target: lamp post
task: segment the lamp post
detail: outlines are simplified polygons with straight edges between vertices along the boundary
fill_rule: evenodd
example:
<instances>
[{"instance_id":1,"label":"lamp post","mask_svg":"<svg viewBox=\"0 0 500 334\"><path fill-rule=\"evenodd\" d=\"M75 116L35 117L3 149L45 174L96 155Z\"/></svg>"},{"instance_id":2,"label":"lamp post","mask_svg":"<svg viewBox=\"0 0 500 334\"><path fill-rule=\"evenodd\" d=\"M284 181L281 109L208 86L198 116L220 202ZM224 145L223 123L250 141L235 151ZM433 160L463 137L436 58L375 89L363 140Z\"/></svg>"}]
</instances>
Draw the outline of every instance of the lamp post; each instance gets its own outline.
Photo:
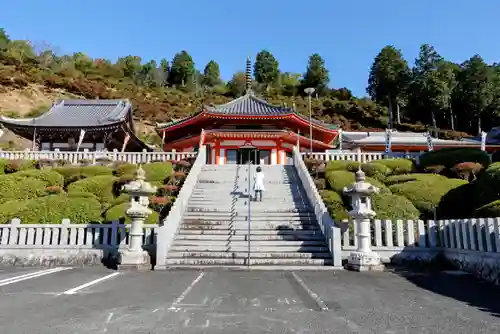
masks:
<instances>
[{"instance_id":1,"label":"lamp post","mask_svg":"<svg viewBox=\"0 0 500 334\"><path fill-rule=\"evenodd\" d=\"M315 89L311 87L307 87L309 88L305 88L304 91L308 96L309 119L309 126L310 146L310 152L308 153L312 154L313 148L312 129L312 104L311 97L312 95L315 91Z\"/></svg>"}]
</instances>

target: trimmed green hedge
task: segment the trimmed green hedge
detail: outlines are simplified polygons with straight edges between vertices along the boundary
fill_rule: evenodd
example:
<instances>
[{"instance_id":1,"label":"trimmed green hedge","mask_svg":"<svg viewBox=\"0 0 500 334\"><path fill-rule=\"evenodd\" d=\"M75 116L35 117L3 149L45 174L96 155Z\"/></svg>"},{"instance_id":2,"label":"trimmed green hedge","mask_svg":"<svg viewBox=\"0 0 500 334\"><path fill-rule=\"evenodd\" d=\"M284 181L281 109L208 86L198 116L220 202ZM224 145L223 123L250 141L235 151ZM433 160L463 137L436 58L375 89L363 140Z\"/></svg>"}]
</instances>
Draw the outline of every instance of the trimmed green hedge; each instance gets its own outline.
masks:
<instances>
[{"instance_id":1,"label":"trimmed green hedge","mask_svg":"<svg viewBox=\"0 0 500 334\"><path fill-rule=\"evenodd\" d=\"M480 207L499 199L500 199L500 162L498 162L490 165L479 177L476 182L475 195L474 197L477 207Z\"/></svg>"},{"instance_id":2,"label":"trimmed green hedge","mask_svg":"<svg viewBox=\"0 0 500 334\"><path fill-rule=\"evenodd\" d=\"M123 203L119 204L109 208L105 214L105 220L108 221L121 220L125 223L130 223L130 218L127 217L125 213L129 206L128 201ZM154 212L146 219L145 224L157 224L159 219L159 214L152 210Z\"/></svg>"},{"instance_id":3,"label":"trimmed green hedge","mask_svg":"<svg viewBox=\"0 0 500 334\"><path fill-rule=\"evenodd\" d=\"M401 183L412 181L438 182L448 180L446 177L438 174L416 173L412 174L406 174L390 176L385 179L384 182L388 186Z\"/></svg>"},{"instance_id":4,"label":"trimmed green hedge","mask_svg":"<svg viewBox=\"0 0 500 334\"><path fill-rule=\"evenodd\" d=\"M336 221L341 221L345 219L349 219L348 211L347 210L343 203L343 199L337 192L329 190L325 190L320 192L324 202L332 218Z\"/></svg>"},{"instance_id":5,"label":"trimmed green hedge","mask_svg":"<svg viewBox=\"0 0 500 334\"><path fill-rule=\"evenodd\" d=\"M376 163L387 167L391 170L391 174L394 175L406 174L414 172L416 169L414 161L409 159L397 158L390 158L392 159L387 159L377 160Z\"/></svg>"},{"instance_id":6,"label":"trimmed green hedge","mask_svg":"<svg viewBox=\"0 0 500 334\"><path fill-rule=\"evenodd\" d=\"M432 219L434 215L434 208L437 208L443 196L453 189L469 183L463 180L453 179L447 179L438 182L416 181L410 181L392 185L389 188L393 193L404 196L410 200L413 204L421 213L423 217Z\"/></svg>"},{"instance_id":7,"label":"trimmed green hedge","mask_svg":"<svg viewBox=\"0 0 500 334\"><path fill-rule=\"evenodd\" d=\"M66 184L77 180L96 176L105 175L112 175L113 169L103 166L70 166L66 167L62 167L56 168L54 170L63 176Z\"/></svg>"},{"instance_id":8,"label":"trimmed green hedge","mask_svg":"<svg viewBox=\"0 0 500 334\"><path fill-rule=\"evenodd\" d=\"M63 195L52 195L23 201L12 201L0 205L0 223L6 223L15 218L19 218L23 224L48 224L61 223L62 219L66 218L70 219L72 223L79 224L85 224L93 222L99 222L101 218L100 204L98 200L90 198L78 197L74 197Z\"/></svg>"},{"instance_id":9,"label":"trimmed green hedge","mask_svg":"<svg viewBox=\"0 0 500 334\"><path fill-rule=\"evenodd\" d=\"M119 178L111 175L100 175L87 178L73 183L69 185L68 189L68 193L89 193L95 195L99 199L101 204L103 208L108 208L111 203L114 199L113 189L115 181Z\"/></svg>"},{"instance_id":10,"label":"trimmed green hedge","mask_svg":"<svg viewBox=\"0 0 500 334\"><path fill-rule=\"evenodd\" d=\"M124 163L126 164L121 164L115 167L114 171L113 169L113 174L119 177L126 175L134 175L137 169L137 166L134 164Z\"/></svg>"},{"instance_id":11,"label":"trimmed green hedge","mask_svg":"<svg viewBox=\"0 0 500 334\"><path fill-rule=\"evenodd\" d=\"M45 194L46 182L33 178L25 178L19 177L14 174L10 174L8 175L0 175L0 203L12 200L24 200L34 198L41 196Z\"/></svg>"},{"instance_id":12,"label":"trimmed green hedge","mask_svg":"<svg viewBox=\"0 0 500 334\"><path fill-rule=\"evenodd\" d=\"M64 177L56 171L49 169L40 169L42 170L34 169L30 169L32 170L21 171L10 175L23 178L31 177L43 181L48 186L60 186L60 187L64 186Z\"/></svg>"},{"instance_id":13,"label":"trimmed green hedge","mask_svg":"<svg viewBox=\"0 0 500 334\"><path fill-rule=\"evenodd\" d=\"M474 216L480 218L495 218L500 217L500 200L497 200L482 206L475 210Z\"/></svg>"},{"instance_id":14,"label":"trimmed green hedge","mask_svg":"<svg viewBox=\"0 0 500 334\"><path fill-rule=\"evenodd\" d=\"M466 162L477 162L482 164L486 168L490 163L490 158L488 154L480 149L472 148L443 148L443 149L427 152L423 154L419 157L419 168L422 169L429 166L438 165L442 165L448 168L450 168L459 163Z\"/></svg>"},{"instance_id":15,"label":"trimmed green hedge","mask_svg":"<svg viewBox=\"0 0 500 334\"><path fill-rule=\"evenodd\" d=\"M377 162L379 161L373 162L360 164L359 162L354 161L342 160L337 161L332 161L328 163L326 167L326 171L343 171L356 172L361 165L361 169L365 172L366 176L378 179L383 179L391 173L391 169L384 165Z\"/></svg>"},{"instance_id":16,"label":"trimmed green hedge","mask_svg":"<svg viewBox=\"0 0 500 334\"><path fill-rule=\"evenodd\" d=\"M142 166L142 167L146 173L146 180L149 182L160 182L164 183L170 178L173 172L173 165L169 162L155 162L153 163L146 164Z\"/></svg>"},{"instance_id":17,"label":"trimmed green hedge","mask_svg":"<svg viewBox=\"0 0 500 334\"><path fill-rule=\"evenodd\" d=\"M419 218L420 214L419 210L414 206L412 202L405 197L399 195L387 193L374 194L372 202L373 204L373 209L376 213L376 219L394 219L415 220Z\"/></svg>"},{"instance_id":18,"label":"trimmed green hedge","mask_svg":"<svg viewBox=\"0 0 500 334\"><path fill-rule=\"evenodd\" d=\"M333 171L326 171L326 179L331 189L341 194L343 193L343 188L352 184L355 182L355 173L350 172L346 171L335 170ZM375 186L379 188L381 193L385 193L390 192L388 188L383 184L379 181L369 177L366 177L366 182L370 183Z\"/></svg>"},{"instance_id":19,"label":"trimmed green hedge","mask_svg":"<svg viewBox=\"0 0 500 334\"><path fill-rule=\"evenodd\" d=\"M468 183L452 189L445 194L441 199L438 206L438 219L445 219L466 218L474 216L475 206L475 202L472 198L476 187L475 183Z\"/></svg>"}]
</instances>

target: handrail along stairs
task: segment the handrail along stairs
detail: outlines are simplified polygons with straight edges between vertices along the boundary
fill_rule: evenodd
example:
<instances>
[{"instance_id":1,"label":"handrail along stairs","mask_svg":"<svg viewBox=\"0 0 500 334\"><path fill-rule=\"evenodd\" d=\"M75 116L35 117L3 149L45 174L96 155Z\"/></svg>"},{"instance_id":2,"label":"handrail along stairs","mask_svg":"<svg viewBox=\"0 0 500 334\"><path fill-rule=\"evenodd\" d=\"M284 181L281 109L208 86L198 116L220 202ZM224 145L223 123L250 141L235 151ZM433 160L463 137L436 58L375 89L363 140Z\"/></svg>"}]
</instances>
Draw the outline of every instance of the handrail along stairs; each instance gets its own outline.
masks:
<instances>
[{"instance_id":1,"label":"handrail along stairs","mask_svg":"<svg viewBox=\"0 0 500 334\"><path fill-rule=\"evenodd\" d=\"M203 167L206 163L206 145L200 145L195 161L171 209L167 217L161 222L158 229L156 259L155 269L166 269L166 260L170 248L180 228L182 220L192 192L198 181L198 179Z\"/></svg>"},{"instance_id":2,"label":"handrail along stairs","mask_svg":"<svg viewBox=\"0 0 500 334\"><path fill-rule=\"evenodd\" d=\"M303 186L310 203L314 208L314 214L325 238L332 256L333 264L336 267L342 267L341 252L341 230L339 226L337 226L331 217L320 195L308 170L303 160L299 149L295 146L293 149L293 162L298 176Z\"/></svg>"}]
</instances>

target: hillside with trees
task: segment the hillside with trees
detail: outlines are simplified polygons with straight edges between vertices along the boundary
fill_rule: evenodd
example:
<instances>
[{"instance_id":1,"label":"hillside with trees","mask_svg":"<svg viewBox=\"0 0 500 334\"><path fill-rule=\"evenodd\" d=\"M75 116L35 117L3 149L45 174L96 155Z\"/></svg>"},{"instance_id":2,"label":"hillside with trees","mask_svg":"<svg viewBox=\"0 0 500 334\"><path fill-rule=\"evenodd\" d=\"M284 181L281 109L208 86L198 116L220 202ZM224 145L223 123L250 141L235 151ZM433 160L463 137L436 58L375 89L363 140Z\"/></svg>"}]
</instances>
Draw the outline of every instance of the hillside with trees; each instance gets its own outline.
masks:
<instances>
[{"instance_id":1,"label":"hillside with trees","mask_svg":"<svg viewBox=\"0 0 500 334\"><path fill-rule=\"evenodd\" d=\"M400 50L392 46L386 46L376 55L368 75L367 97L355 97L348 88L332 88L330 84L335 75L326 69L324 59L318 54L312 54L302 73L281 72L278 61L268 50L261 50L254 59L253 90L273 104L295 106L298 111L307 115L307 99L304 93L305 87L314 87L316 91L313 100L313 117L329 123L336 124L347 130L370 130L390 127L405 131L425 131L431 128L438 129L441 138L454 138L477 134L480 129L485 131L498 124L500 109L500 64L486 64L478 54L460 64L453 63L445 59L430 45L422 45L418 56L412 63L405 59ZM106 59L98 59L80 52L69 55L56 54L49 46L37 45L25 40L12 40L4 30L0 28L0 93L15 89L26 89L32 85L42 86L46 91L61 90L72 96L92 99L129 98L135 107L135 117L140 122L160 122L185 117L199 110L203 104L222 104L245 93L245 72L237 72L227 83L220 78L220 65L213 59L206 64L197 64L186 50L180 51L170 59L152 60L148 61L133 55L124 56L114 63ZM16 110L8 110L10 116L16 116ZM44 109L39 106L35 114ZM150 136L149 141L158 140Z\"/></svg>"}]
</instances>

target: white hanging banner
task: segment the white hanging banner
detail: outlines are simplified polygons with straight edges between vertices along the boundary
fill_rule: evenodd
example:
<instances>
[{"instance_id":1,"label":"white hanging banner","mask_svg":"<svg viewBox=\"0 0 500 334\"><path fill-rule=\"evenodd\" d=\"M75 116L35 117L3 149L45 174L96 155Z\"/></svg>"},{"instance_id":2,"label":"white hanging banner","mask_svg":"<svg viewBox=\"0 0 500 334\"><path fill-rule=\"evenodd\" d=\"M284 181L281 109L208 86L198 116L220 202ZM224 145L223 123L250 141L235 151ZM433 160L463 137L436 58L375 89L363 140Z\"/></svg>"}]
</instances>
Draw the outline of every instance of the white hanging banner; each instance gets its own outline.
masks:
<instances>
[{"instance_id":1,"label":"white hanging banner","mask_svg":"<svg viewBox=\"0 0 500 334\"><path fill-rule=\"evenodd\" d=\"M390 129L386 129L385 146L385 153L389 154L390 153L392 152L392 132Z\"/></svg>"},{"instance_id":2,"label":"white hanging banner","mask_svg":"<svg viewBox=\"0 0 500 334\"><path fill-rule=\"evenodd\" d=\"M428 151L433 151L433 139L431 134L429 133L431 132L427 132L425 136L427 137L427 141Z\"/></svg>"},{"instance_id":3,"label":"white hanging banner","mask_svg":"<svg viewBox=\"0 0 500 334\"><path fill-rule=\"evenodd\" d=\"M124 152L127 144L130 139L130 135L128 132L125 137L121 151L122 152Z\"/></svg>"},{"instance_id":4,"label":"white hanging banner","mask_svg":"<svg viewBox=\"0 0 500 334\"><path fill-rule=\"evenodd\" d=\"M487 133L483 131L481 133L481 149L482 151L486 151L486 143Z\"/></svg>"},{"instance_id":5,"label":"white hanging banner","mask_svg":"<svg viewBox=\"0 0 500 334\"><path fill-rule=\"evenodd\" d=\"M343 138L342 133L343 135L343 130L341 129L339 129L338 134L339 147L338 148L341 152L342 150L342 144Z\"/></svg>"},{"instance_id":6,"label":"white hanging banner","mask_svg":"<svg viewBox=\"0 0 500 334\"><path fill-rule=\"evenodd\" d=\"M85 131L86 130L82 129L81 128L79 138L76 150L78 152L81 145L83 141L85 133Z\"/></svg>"}]
</instances>

